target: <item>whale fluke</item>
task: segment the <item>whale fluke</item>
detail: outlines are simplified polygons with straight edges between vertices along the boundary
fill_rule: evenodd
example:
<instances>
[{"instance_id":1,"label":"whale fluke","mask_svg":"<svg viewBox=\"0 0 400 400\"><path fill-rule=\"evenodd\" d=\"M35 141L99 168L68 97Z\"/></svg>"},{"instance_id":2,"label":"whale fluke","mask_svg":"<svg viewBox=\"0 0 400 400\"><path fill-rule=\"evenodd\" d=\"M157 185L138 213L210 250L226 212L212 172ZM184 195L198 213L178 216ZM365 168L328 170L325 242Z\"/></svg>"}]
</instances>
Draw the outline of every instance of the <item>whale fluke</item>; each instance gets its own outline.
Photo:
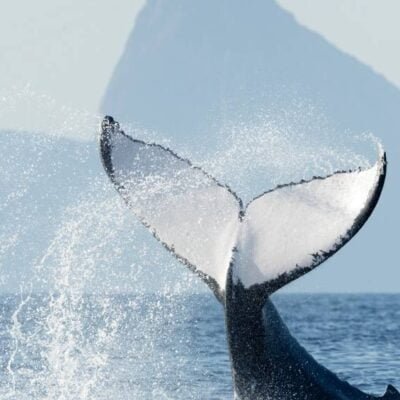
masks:
<instances>
[{"instance_id":1,"label":"whale fluke","mask_svg":"<svg viewBox=\"0 0 400 400\"><path fill-rule=\"evenodd\" d=\"M200 168L192 165L190 161L180 157L168 148L134 139L124 133L112 117L106 116L103 121L100 141L102 161L109 176L126 203L159 240L185 264L201 276L219 298L224 295L227 273L233 257L235 261L233 271L235 279L240 280L246 288L262 285L266 294L270 294L284 285L316 267L336 252L354 236L366 221L375 207L383 186L386 174L386 156L382 151L376 164L370 168L351 171L342 171L326 177L316 177L310 180L280 186L257 197L245 207L233 190L219 182Z\"/></svg>"}]
</instances>

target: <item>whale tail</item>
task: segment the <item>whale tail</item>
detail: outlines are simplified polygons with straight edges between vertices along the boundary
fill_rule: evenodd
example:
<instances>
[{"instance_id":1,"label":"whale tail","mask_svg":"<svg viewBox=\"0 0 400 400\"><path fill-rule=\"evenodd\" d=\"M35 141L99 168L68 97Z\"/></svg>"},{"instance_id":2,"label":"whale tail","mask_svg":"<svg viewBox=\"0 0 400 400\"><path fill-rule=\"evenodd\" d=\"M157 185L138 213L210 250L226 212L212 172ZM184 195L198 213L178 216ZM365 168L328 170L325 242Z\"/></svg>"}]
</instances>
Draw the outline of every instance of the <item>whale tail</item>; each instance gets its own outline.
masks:
<instances>
[{"instance_id":1,"label":"whale tail","mask_svg":"<svg viewBox=\"0 0 400 400\"><path fill-rule=\"evenodd\" d=\"M295 398L331 399L330 389L348 399L372 399L377 397L366 395L341 380L314 361L293 338L268 299L270 294L316 267L336 252L354 236L368 219L376 205L383 187L386 174L386 157L382 151L376 164L367 169L338 172L332 175L280 186L259 196L245 206L234 192L201 169L163 146L134 139L124 133L112 117L105 117L102 123L100 142L101 158L106 172L124 201L137 217L167 249L201 278L212 290L224 307L234 370L242 372L234 375L236 389L243 378L243 399L265 398L264 393L272 393L285 387L291 387L297 393L306 393ZM399 393L390 384L382 400L400 400ZM249 389L252 393L258 388L263 397L247 395ZM307 382L294 387L291 377L299 382ZM265 383L268 372L272 378ZM269 330L263 329L267 321ZM234 369L242 363L244 368Z\"/></svg>"},{"instance_id":2,"label":"whale tail","mask_svg":"<svg viewBox=\"0 0 400 400\"><path fill-rule=\"evenodd\" d=\"M233 280L265 297L316 267L336 252L358 232L373 211L382 190L386 174L386 156L382 150L376 164L369 168L338 172L328 176L279 186L257 197L245 206L233 190L219 182L200 168L163 146L134 139L123 132L111 116L106 116L101 124L100 148L103 165L112 182L128 206L161 243L182 262L203 279L220 301L224 301L228 270L232 270Z\"/></svg>"}]
</instances>

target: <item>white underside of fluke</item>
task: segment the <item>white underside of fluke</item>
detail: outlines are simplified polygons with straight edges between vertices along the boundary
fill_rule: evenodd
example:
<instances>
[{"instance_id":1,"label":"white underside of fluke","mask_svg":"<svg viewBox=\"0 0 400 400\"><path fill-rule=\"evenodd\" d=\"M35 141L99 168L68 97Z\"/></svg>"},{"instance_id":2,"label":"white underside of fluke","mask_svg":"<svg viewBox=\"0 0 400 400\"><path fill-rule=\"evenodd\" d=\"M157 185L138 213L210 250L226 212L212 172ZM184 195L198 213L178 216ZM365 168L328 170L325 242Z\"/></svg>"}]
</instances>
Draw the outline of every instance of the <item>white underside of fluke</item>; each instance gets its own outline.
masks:
<instances>
[{"instance_id":1,"label":"white underside of fluke","mask_svg":"<svg viewBox=\"0 0 400 400\"><path fill-rule=\"evenodd\" d=\"M287 185L266 193L255 199L243 210L241 202L230 189L220 184L206 173L162 146L134 140L118 129L110 128L102 133L102 138L107 144L102 151L103 162L110 177L124 199L135 214L153 233L169 249L183 261L202 274L213 279L221 289L225 288L227 272L233 256L235 260L235 278L240 280L245 287L263 283L291 273L295 270L316 266L351 238L354 225L376 196L382 176L385 172L385 161L383 153L375 166L365 170L337 173L325 178L316 178L307 182Z\"/></svg>"},{"instance_id":2,"label":"white underside of fluke","mask_svg":"<svg viewBox=\"0 0 400 400\"><path fill-rule=\"evenodd\" d=\"M274 279L285 273L289 273L298 268L308 268L321 259L326 259L326 255L351 238L351 230L358 217L367 207L374 195L382 169L379 162L369 169L360 171L338 173L323 179L315 179L301 184L289 185L265 194L250 203L246 210L245 217L242 223L237 244L237 268L236 275L246 287Z\"/></svg>"}]
</instances>

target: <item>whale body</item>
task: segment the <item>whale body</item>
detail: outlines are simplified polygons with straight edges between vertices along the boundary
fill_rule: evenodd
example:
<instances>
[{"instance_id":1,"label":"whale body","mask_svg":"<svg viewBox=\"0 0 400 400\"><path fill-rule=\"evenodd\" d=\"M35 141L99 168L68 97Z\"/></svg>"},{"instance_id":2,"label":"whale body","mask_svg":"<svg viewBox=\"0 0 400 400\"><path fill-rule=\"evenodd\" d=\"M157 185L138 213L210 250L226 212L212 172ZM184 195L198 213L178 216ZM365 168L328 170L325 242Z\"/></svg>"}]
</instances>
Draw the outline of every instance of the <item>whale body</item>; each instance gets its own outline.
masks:
<instances>
[{"instance_id":1,"label":"whale body","mask_svg":"<svg viewBox=\"0 0 400 400\"><path fill-rule=\"evenodd\" d=\"M237 285L228 282L225 310L228 342L231 358L233 378L236 399L245 400L271 399L290 400L294 399L309 400L329 400L344 399L349 400L400 399L400 395L394 387L389 385L384 397L378 397L364 393L348 383L339 379L336 375L317 362L296 340L290 333L271 300L267 298L263 303L259 301L259 293L246 290L241 284Z\"/></svg>"},{"instance_id":2,"label":"whale body","mask_svg":"<svg viewBox=\"0 0 400 400\"><path fill-rule=\"evenodd\" d=\"M163 146L134 139L126 134L112 117L106 116L101 124L100 151L105 171L129 208L163 245L207 284L224 307L227 337L231 362L235 398L242 400L292 399L307 400L367 400L371 399L400 400L400 393L390 384L382 398L366 394L344 381L314 360L290 333L270 299L270 295L283 286L315 268L346 244L359 230L370 216L378 201L386 177L386 156L382 150L376 164L369 168L350 171L340 171L332 175L280 186L257 197L245 206L234 192L201 169Z\"/></svg>"}]
</instances>

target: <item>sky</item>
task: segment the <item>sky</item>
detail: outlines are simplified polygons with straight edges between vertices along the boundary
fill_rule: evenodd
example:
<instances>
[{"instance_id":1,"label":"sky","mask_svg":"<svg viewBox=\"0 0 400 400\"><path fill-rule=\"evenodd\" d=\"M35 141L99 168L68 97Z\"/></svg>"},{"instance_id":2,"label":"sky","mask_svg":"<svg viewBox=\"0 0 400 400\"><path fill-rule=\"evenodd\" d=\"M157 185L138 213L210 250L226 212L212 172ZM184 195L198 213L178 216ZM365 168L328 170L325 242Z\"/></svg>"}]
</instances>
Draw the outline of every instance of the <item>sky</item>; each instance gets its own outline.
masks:
<instances>
[{"instance_id":1,"label":"sky","mask_svg":"<svg viewBox=\"0 0 400 400\"><path fill-rule=\"evenodd\" d=\"M0 52L2 60L0 64L0 128L46 131L48 127L47 115L51 109L55 126L62 123L67 112L84 113L90 117L96 115L102 96L135 22L137 14L144 5L145 0L120 0L115 2L88 0L39 0L32 2L25 0L16 0L7 4L7 11L0 14ZM322 2L318 0L303 0L299 1L279 0L278 3L292 13L300 23L317 32L337 47L370 66L400 88L400 30L397 17L400 13L400 3L396 0L337 0L330 2ZM26 109L38 109L37 116L27 116ZM70 136L75 134L66 130L65 135ZM87 139L92 137L83 135L79 139Z\"/></svg>"}]
</instances>

